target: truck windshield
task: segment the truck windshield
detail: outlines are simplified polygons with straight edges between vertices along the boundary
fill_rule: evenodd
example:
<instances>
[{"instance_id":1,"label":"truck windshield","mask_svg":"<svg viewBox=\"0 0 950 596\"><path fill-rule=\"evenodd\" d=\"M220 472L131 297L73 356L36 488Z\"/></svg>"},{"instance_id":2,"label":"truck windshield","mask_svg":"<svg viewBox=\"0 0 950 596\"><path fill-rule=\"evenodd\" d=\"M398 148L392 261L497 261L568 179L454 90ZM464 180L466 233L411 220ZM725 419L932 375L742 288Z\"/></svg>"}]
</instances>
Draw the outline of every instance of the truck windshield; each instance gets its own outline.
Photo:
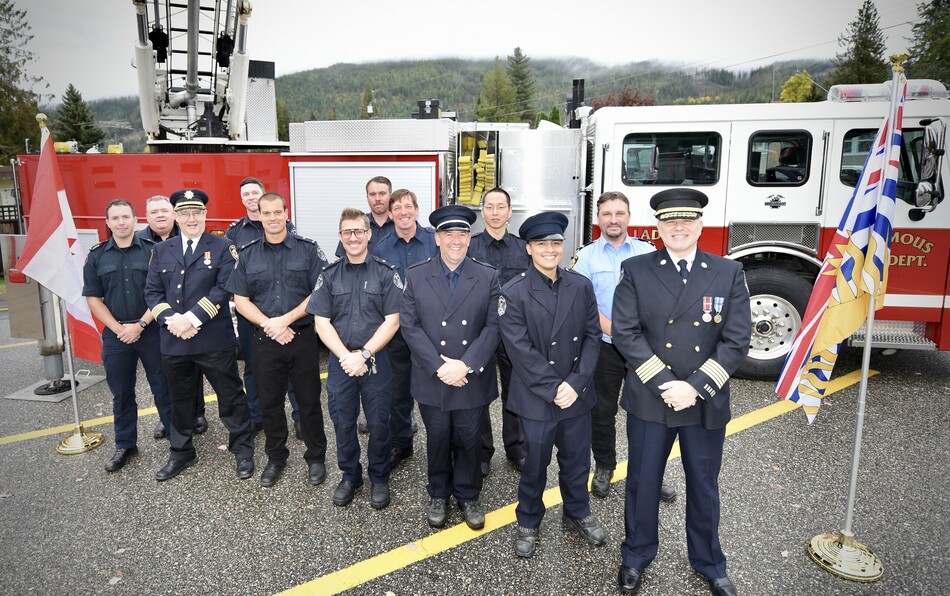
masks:
<instances>
[{"instance_id":1,"label":"truck windshield","mask_svg":"<svg viewBox=\"0 0 950 596\"><path fill-rule=\"evenodd\" d=\"M921 161L922 157L921 153L924 134L924 128L905 128L902 132L903 141L900 151L900 164L897 191L899 199L913 204L915 190L920 178ZM842 149L841 166L839 177L842 183L851 187L856 186L866 159L873 146L877 129L852 129L846 133Z\"/></svg>"}]
</instances>

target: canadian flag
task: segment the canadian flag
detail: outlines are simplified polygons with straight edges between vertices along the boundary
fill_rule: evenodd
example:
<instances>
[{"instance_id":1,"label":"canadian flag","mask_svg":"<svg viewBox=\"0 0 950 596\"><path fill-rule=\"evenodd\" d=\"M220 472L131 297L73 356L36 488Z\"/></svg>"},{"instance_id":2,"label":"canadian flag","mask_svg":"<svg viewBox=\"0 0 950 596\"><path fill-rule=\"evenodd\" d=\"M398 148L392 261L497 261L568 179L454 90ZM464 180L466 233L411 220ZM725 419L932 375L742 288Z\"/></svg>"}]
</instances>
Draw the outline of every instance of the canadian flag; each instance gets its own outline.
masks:
<instances>
[{"instance_id":1,"label":"canadian flag","mask_svg":"<svg viewBox=\"0 0 950 596\"><path fill-rule=\"evenodd\" d=\"M41 155L38 164L34 195L30 213L29 226L22 253L16 267L26 275L47 288L64 302L67 314L69 332L75 356L97 363L101 362L101 338L86 300L82 295L84 266L86 255L78 236L67 198L52 140L47 128L42 126Z\"/></svg>"}]
</instances>

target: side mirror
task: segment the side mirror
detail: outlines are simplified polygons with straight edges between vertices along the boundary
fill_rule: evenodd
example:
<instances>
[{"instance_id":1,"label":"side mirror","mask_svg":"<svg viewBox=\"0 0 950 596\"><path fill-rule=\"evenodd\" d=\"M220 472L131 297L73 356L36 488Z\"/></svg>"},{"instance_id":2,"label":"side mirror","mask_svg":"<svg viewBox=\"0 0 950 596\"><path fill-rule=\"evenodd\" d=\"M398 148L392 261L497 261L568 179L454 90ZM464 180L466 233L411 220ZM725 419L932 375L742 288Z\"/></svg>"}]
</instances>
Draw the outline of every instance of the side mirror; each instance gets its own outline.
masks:
<instances>
[{"instance_id":1,"label":"side mirror","mask_svg":"<svg viewBox=\"0 0 950 596\"><path fill-rule=\"evenodd\" d=\"M945 126L942 120L934 119L922 121L921 124L926 125L921 150L921 165L920 176L915 195L915 202L918 209L934 205L942 199L940 195L940 165L945 153L944 145L945 133Z\"/></svg>"}]
</instances>

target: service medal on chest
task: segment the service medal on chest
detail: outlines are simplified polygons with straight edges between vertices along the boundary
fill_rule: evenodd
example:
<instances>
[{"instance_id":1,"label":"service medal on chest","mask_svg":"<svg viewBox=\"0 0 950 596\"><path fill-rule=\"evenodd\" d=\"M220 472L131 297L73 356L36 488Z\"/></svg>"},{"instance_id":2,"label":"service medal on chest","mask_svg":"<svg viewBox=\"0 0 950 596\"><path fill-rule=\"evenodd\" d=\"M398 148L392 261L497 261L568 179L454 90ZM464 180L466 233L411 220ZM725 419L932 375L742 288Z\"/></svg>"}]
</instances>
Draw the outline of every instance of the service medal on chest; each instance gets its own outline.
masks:
<instances>
[{"instance_id":1,"label":"service medal on chest","mask_svg":"<svg viewBox=\"0 0 950 596\"><path fill-rule=\"evenodd\" d=\"M204 254L204 259L203 261L204 265L209 266L211 265L211 251L205 251Z\"/></svg>"},{"instance_id":2,"label":"service medal on chest","mask_svg":"<svg viewBox=\"0 0 950 596\"><path fill-rule=\"evenodd\" d=\"M703 311L702 320L707 323L712 321L712 317L711 313L712 309L712 296L703 296Z\"/></svg>"},{"instance_id":3,"label":"service medal on chest","mask_svg":"<svg viewBox=\"0 0 950 596\"><path fill-rule=\"evenodd\" d=\"M717 314L713 317L713 321L718 324L722 322L722 318L721 313L724 303L724 297L714 297L714 307Z\"/></svg>"}]
</instances>

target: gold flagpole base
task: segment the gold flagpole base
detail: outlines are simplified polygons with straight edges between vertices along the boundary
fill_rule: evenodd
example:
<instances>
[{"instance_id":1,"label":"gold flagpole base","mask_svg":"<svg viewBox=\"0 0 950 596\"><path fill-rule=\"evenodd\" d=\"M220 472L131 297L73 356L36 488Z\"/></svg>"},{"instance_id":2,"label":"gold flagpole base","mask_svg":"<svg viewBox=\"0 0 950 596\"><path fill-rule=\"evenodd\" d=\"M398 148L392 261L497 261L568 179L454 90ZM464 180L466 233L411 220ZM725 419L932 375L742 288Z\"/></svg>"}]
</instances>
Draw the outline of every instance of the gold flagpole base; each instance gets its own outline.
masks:
<instances>
[{"instance_id":1,"label":"gold flagpole base","mask_svg":"<svg viewBox=\"0 0 950 596\"><path fill-rule=\"evenodd\" d=\"M78 454L90 451L98 447L104 443L104 437L103 433L96 431L86 432L80 424L72 434L60 441L56 449L57 453L64 455L71 455Z\"/></svg>"},{"instance_id":2,"label":"gold flagpole base","mask_svg":"<svg viewBox=\"0 0 950 596\"><path fill-rule=\"evenodd\" d=\"M838 534L824 534L815 536L810 542L807 548L809 556L822 568L838 576L849 580L868 583L880 580L883 574L883 565L880 559L865 545L855 540L853 534L842 531Z\"/></svg>"}]
</instances>

